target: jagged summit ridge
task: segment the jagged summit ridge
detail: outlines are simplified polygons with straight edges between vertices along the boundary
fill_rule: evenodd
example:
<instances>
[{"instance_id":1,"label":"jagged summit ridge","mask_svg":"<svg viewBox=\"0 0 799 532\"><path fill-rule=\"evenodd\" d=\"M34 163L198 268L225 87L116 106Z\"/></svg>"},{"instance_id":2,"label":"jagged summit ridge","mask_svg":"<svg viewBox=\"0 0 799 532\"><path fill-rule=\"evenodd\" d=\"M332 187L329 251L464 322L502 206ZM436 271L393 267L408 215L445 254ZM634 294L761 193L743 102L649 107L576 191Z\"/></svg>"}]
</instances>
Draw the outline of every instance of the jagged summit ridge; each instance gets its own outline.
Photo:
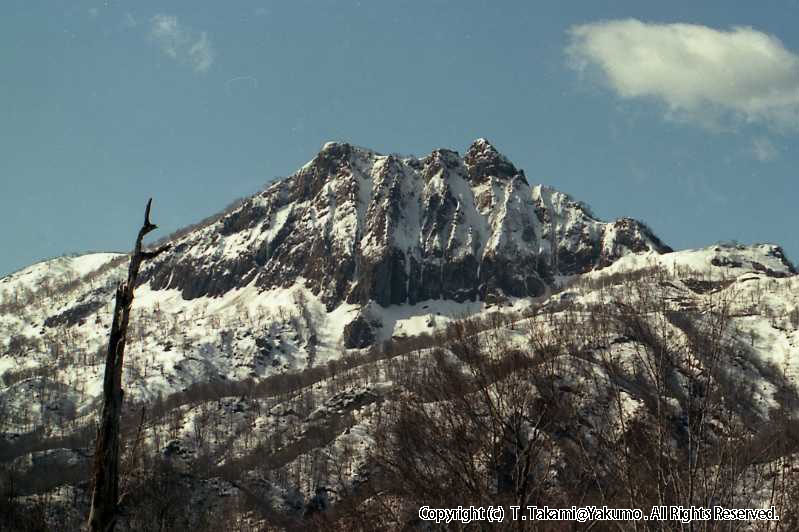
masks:
<instances>
[{"instance_id":1,"label":"jagged summit ridge","mask_svg":"<svg viewBox=\"0 0 799 532\"><path fill-rule=\"evenodd\" d=\"M313 159L288 178L276 182L215 223L181 237L170 254L151 264L142 275L153 289L179 289L185 298L220 295L231 289L253 283L263 289L294 284L299 279L331 309L343 302L365 304L371 300L383 306L437 299L460 301L542 295L555 276L579 273L605 266L628 253L645 251L664 252L671 250L640 222L625 218L609 223L594 218L582 204L547 186L530 186L524 172L518 169L487 140L478 138L463 155L441 148L422 158L385 155L347 143L327 142Z\"/></svg>"}]
</instances>

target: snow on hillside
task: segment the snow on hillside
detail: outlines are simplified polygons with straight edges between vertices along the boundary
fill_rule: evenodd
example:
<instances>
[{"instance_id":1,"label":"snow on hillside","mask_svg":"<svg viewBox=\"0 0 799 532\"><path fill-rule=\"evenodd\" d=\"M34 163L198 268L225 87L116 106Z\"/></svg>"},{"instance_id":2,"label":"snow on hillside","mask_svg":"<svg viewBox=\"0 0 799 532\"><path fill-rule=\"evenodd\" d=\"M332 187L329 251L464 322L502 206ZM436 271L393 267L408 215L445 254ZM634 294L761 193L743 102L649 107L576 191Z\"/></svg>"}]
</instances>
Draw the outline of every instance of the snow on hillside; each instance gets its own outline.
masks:
<instances>
[{"instance_id":1,"label":"snow on hillside","mask_svg":"<svg viewBox=\"0 0 799 532\"><path fill-rule=\"evenodd\" d=\"M78 279L96 270L113 259L119 257L120 253L91 253L81 255L60 257L40 262L8 275L0 279L0 304L7 300L9 294L17 288L23 287L33 290L40 288L42 284L49 281L62 283L69 280Z\"/></svg>"},{"instance_id":2,"label":"snow on hillside","mask_svg":"<svg viewBox=\"0 0 799 532\"><path fill-rule=\"evenodd\" d=\"M784 277L796 274L795 267L790 263L779 246L772 244L758 244L749 246L730 244L719 244L700 249L686 250L663 254L645 252L623 256L600 272L588 272L588 276L603 275L633 270L656 265L675 271L681 268L688 268L700 273L705 273L712 279L735 277L749 273L762 273L774 277Z\"/></svg>"},{"instance_id":3,"label":"snow on hillside","mask_svg":"<svg viewBox=\"0 0 799 532\"><path fill-rule=\"evenodd\" d=\"M195 382L219 379L234 381L263 378L276 373L300 370L339 358L344 350L342 339L345 326L360 313L376 324L376 342L436 332L456 318L484 313L497 307L485 303L432 300L393 306L342 304L329 312L323 302L305 287L302 277L294 285L263 291L253 284L231 290L220 297L201 297L186 301L178 290L154 290L147 284L137 288L127 358L139 371L125 373L125 385L132 400L150 400L183 390ZM94 305L92 313L51 326L43 325L49 316L68 314L74 305L56 294L37 303L22 315L0 315L0 323L9 333L3 339L7 351L0 359L0 369L15 373L26 370L33 376L3 389L0 394L14 403L42 378L33 375L53 364L52 347L67 333L72 339L68 344L81 346L61 373L61 381L68 385L59 393L62 400L74 404L78 413L87 412L101 392L102 365L98 354L104 347L111 318L113 282L125 268L124 262L101 279L75 293L77 300ZM583 283L659 264L673 272L690 271L707 280L739 279L733 287L778 309L783 316L799 305L793 297L772 295L773 290L790 292L796 278L772 245L762 245L745 248L713 246L702 250L688 250L663 255L651 253L627 256L608 267L581 276ZM31 286L57 272L68 279L87 272L115 257L112 253L33 266L11 278L10 287ZM779 362L788 357L796 345L795 331L776 331L763 316L742 316L740 326L757 337L756 344L767 358ZM22 353L9 353L11 336L32 338L36 341ZM506 308L520 310L531 303L513 298ZM689 282L682 291L694 296ZM596 300L596 293L588 293L585 301ZM772 290L763 290L769 282L777 286ZM555 296L562 300L572 289Z\"/></svg>"}]
</instances>

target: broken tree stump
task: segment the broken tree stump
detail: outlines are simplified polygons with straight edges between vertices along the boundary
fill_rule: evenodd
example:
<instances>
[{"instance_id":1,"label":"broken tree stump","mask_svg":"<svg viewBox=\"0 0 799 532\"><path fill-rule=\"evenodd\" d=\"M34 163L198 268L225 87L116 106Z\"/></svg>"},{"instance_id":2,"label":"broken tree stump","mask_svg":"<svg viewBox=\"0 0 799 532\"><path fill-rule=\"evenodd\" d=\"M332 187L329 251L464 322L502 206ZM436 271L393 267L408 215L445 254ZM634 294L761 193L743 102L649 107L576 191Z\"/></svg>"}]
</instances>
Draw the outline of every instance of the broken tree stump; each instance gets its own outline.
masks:
<instances>
[{"instance_id":1,"label":"broken tree stump","mask_svg":"<svg viewBox=\"0 0 799 532\"><path fill-rule=\"evenodd\" d=\"M109 532L114 530L118 514L120 419L123 396L122 383L122 372L127 331L134 291L140 267L144 261L155 257L170 248L168 244L153 251L142 251L142 238L158 227L149 221L152 198L146 204L143 226L139 231L131 257L127 279L120 282L116 290L114 314L109 338L103 386L103 407L97 436L92 474L93 480L93 488L89 524L90 532Z\"/></svg>"}]
</instances>

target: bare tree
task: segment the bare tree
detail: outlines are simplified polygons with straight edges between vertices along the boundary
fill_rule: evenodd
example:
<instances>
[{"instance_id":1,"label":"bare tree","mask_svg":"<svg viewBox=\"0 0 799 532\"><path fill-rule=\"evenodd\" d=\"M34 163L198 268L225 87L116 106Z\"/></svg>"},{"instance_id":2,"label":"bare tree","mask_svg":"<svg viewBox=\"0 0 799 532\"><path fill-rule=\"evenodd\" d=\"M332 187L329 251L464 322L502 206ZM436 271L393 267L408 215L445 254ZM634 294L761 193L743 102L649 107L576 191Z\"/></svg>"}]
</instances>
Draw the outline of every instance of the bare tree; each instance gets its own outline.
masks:
<instances>
[{"instance_id":1,"label":"bare tree","mask_svg":"<svg viewBox=\"0 0 799 532\"><path fill-rule=\"evenodd\" d=\"M89 529L93 532L108 532L114 529L118 514L119 457L120 437L120 418L123 395L121 375L131 306L133 301L135 287L141 264L167 250L171 246L165 245L153 251L143 251L142 246L143 237L157 228L149 219L152 198L146 206L143 226L139 231L131 257L127 281L120 282L116 291L114 312L107 353L103 387L104 400L100 425L97 436L93 472L93 488L91 508L89 518Z\"/></svg>"}]
</instances>

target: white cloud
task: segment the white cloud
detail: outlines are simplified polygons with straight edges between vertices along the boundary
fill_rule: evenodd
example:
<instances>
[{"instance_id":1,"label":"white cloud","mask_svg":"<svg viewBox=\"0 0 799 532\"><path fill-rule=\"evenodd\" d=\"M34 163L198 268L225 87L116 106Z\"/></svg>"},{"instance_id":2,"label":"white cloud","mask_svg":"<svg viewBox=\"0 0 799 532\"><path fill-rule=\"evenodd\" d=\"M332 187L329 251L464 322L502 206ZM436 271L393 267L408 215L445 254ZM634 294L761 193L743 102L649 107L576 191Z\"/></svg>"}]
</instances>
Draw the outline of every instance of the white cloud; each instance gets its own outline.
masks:
<instances>
[{"instance_id":1,"label":"white cloud","mask_svg":"<svg viewBox=\"0 0 799 532\"><path fill-rule=\"evenodd\" d=\"M204 72L210 69L215 59L215 53L211 42L205 32L197 32L181 24L175 16L159 14L153 17L151 21L150 36L158 45L164 54L182 63L188 64L197 72Z\"/></svg>"},{"instance_id":2,"label":"white cloud","mask_svg":"<svg viewBox=\"0 0 799 532\"><path fill-rule=\"evenodd\" d=\"M756 159L762 162L766 162L774 160L779 156L779 152L772 142L768 138L762 137L758 137L753 140L752 145L752 153Z\"/></svg>"},{"instance_id":3,"label":"white cloud","mask_svg":"<svg viewBox=\"0 0 799 532\"><path fill-rule=\"evenodd\" d=\"M693 24L657 24L628 19L606 21L575 26L569 29L570 42L567 51L572 66L582 73L598 73L602 81L623 99L650 98L665 104L668 117L709 125L721 121L729 123L754 122L782 128L799 128L799 56L786 49L777 38L748 27L737 27L724 31Z\"/></svg>"},{"instance_id":4,"label":"white cloud","mask_svg":"<svg viewBox=\"0 0 799 532\"><path fill-rule=\"evenodd\" d=\"M214 52L211 43L207 36L206 32L202 32L198 40L191 45L188 52L190 60L196 70L204 72L208 70L213 63L214 57Z\"/></svg>"}]
</instances>

